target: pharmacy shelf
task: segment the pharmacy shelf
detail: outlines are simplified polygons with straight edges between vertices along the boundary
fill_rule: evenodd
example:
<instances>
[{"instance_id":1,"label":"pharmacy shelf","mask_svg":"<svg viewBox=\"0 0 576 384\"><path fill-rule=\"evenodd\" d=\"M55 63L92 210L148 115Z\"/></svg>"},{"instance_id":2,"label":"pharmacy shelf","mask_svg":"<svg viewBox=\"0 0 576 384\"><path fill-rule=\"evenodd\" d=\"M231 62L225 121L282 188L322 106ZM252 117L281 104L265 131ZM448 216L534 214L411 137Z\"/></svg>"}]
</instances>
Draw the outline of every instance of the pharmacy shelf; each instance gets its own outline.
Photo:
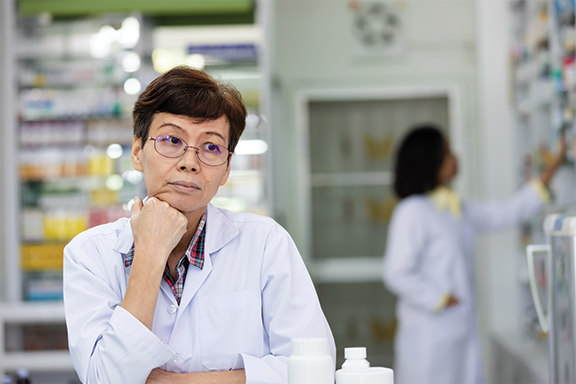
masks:
<instances>
[{"instance_id":1,"label":"pharmacy shelf","mask_svg":"<svg viewBox=\"0 0 576 384\"><path fill-rule=\"evenodd\" d=\"M365 186L374 185L383 186L391 185L393 180L393 173L385 171L386 172L358 172L336 173L316 173L311 175L311 185L314 187L330 187L353 186Z\"/></svg>"},{"instance_id":2,"label":"pharmacy shelf","mask_svg":"<svg viewBox=\"0 0 576 384\"><path fill-rule=\"evenodd\" d=\"M65 319L63 302L44 302L40 303L26 302L19 302L17 303L0 303L0 341L4 341L5 324L27 324L50 323L64 323ZM29 351L6 352L3 348L0 351L0 373L11 371L21 368L25 368L31 371L49 371L53 372L64 371L72 371L73 367L69 351Z\"/></svg>"},{"instance_id":3,"label":"pharmacy shelf","mask_svg":"<svg viewBox=\"0 0 576 384\"><path fill-rule=\"evenodd\" d=\"M40 371L44 372L49 371L53 372L68 371L73 371L74 369L69 351L35 351L33 352L18 352L4 353L0 367L5 371L13 371L20 368L25 368L31 371Z\"/></svg>"},{"instance_id":4,"label":"pharmacy shelf","mask_svg":"<svg viewBox=\"0 0 576 384\"><path fill-rule=\"evenodd\" d=\"M327 283L382 282L382 265L383 261L382 257L364 257L351 255L350 258L340 259L330 259L314 262L308 266L313 279L317 283Z\"/></svg>"},{"instance_id":5,"label":"pharmacy shelf","mask_svg":"<svg viewBox=\"0 0 576 384\"><path fill-rule=\"evenodd\" d=\"M7 303L0 303L0 323L17 323L21 324L30 323L40 323L61 322L65 322L64 304L60 301L53 302L29 302Z\"/></svg>"}]
</instances>

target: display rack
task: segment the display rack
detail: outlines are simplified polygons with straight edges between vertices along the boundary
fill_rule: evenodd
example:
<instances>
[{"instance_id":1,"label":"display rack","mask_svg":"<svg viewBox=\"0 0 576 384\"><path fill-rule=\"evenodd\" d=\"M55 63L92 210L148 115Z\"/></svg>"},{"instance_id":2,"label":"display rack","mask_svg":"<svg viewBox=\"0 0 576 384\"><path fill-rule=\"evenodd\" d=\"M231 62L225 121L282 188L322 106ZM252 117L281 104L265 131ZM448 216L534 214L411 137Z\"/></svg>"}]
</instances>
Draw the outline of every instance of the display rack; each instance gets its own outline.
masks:
<instances>
[{"instance_id":1,"label":"display rack","mask_svg":"<svg viewBox=\"0 0 576 384\"><path fill-rule=\"evenodd\" d=\"M560 137L564 134L569 144L573 142L576 122L576 86L575 47L576 32L575 25L575 3L571 0L536 1L520 0L512 3L511 11L513 44L512 55L514 74L513 92L516 114L519 161L519 183L525 182L539 175L541 171L551 163ZM537 340L545 337L540 329L530 293L525 256L525 247L529 244L539 244L545 242L542 224L546 215L555 212L573 211L576 200L576 173L574 163L574 149L570 147L566 159L550 185L553 200L552 204L541 213L522 226L519 250L520 266L521 301L520 305L524 332ZM543 299L546 299L546 280L545 259L536 260L537 277Z\"/></svg>"},{"instance_id":2,"label":"display rack","mask_svg":"<svg viewBox=\"0 0 576 384\"><path fill-rule=\"evenodd\" d=\"M20 200L11 202L18 207L19 253L5 255L11 259L3 277L10 276L5 297L12 302L2 305L0 312L0 328L2 332L1 372L13 372L20 367L35 372L60 372L66 376L75 377L68 351L62 300L62 255L65 244L74 236L88 228L126 216L129 201L135 196L145 193L141 175L132 168L129 149L132 143L130 113L136 97L138 79L148 65L138 36L146 34L144 23L139 15L118 15L59 21L45 20L41 17L17 18L15 45L17 93L15 99L19 124L17 131L18 152L16 158ZM94 49L104 47L108 50L99 52Z\"/></svg>"},{"instance_id":3,"label":"display rack","mask_svg":"<svg viewBox=\"0 0 576 384\"><path fill-rule=\"evenodd\" d=\"M127 216L133 196L146 196L146 191L141 174L133 169L129 153L133 138L130 117L138 92L159 74L153 70L152 51L156 48L152 43L153 27L151 21L138 15L106 15L94 18L51 20L43 17L17 18L16 71L17 89L14 101L18 111L16 180L20 198L12 203L18 210L18 242L15 252L9 252L3 277L9 282L0 311L0 375L23 367L35 374L71 382L77 381L68 350L64 316L62 274L63 250L68 241L83 230ZM232 83L241 91L249 113L245 131L235 151L228 183L221 188L213 201L215 205L236 211L248 211L267 215L270 191L266 188L268 128L266 118L260 111L259 96L260 76L254 56L251 62L231 63L222 62L206 70L219 79ZM140 36L139 40L130 35L130 31Z\"/></svg>"}]
</instances>

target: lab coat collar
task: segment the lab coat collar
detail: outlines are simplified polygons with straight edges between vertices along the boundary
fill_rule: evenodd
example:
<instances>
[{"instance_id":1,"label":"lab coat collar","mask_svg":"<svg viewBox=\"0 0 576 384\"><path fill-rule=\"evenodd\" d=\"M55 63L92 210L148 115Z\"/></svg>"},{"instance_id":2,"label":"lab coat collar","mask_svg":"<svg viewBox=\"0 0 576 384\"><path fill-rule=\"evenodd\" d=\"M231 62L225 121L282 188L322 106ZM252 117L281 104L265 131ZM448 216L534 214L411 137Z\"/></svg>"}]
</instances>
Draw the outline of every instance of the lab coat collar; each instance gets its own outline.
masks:
<instances>
[{"instance_id":1,"label":"lab coat collar","mask_svg":"<svg viewBox=\"0 0 576 384\"><path fill-rule=\"evenodd\" d=\"M239 234L238 230L226 215L221 210L209 203L207 207L206 237L205 250L206 254L210 254L218 251Z\"/></svg>"},{"instance_id":2,"label":"lab coat collar","mask_svg":"<svg viewBox=\"0 0 576 384\"><path fill-rule=\"evenodd\" d=\"M122 220L126 220L124 227L121 231L114 246L114 251L118 252L124 255L127 254L134 243L134 240L129 219L120 219Z\"/></svg>"},{"instance_id":3,"label":"lab coat collar","mask_svg":"<svg viewBox=\"0 0 576 384\"><path fill-rule=\"evenodd\" d=\"M223 247L236 236L239 232L226 215L219 209L214 206L210 203L207 207L206 238L205 251L207 255L216 252ZM134 242L134 240L130 224L127 222L117 239L114 250L122 254L127 254Z\"/></svg>"},{"instance_id":4,"label":"lab coat collar","mask_svg":"<svg viewBox=\"0 0 576 384\"><path fill-rule=\"evenodd\" d=\"M445 210L451 213L454 218L460 219L462 215L461 208L461 201L459 195L451 189L445 186L439 186L428 194L435 207L439 210Z\"/></svg>"}]
</instances>

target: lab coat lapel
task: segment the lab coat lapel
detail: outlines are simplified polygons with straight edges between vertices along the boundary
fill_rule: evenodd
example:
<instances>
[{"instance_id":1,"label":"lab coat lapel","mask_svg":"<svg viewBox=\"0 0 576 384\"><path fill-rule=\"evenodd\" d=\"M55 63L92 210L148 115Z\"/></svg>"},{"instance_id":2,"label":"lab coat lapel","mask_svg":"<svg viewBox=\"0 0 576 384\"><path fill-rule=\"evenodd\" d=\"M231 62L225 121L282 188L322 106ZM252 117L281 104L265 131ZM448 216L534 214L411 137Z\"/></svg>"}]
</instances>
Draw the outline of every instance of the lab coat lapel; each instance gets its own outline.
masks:
<instances>
[{"instance_id":1,"label":"lab coat lapel","mask_svg":"<svg viewBox=\"0 0 576 384\"><path fill-rule=\"evenodd\" d=\"M238 230L223 212L211 204L208 204L207 213L207 220L206 247L206 254L208 255L216 252L226 245L230 241L239 234Z\"/></svg>"},{"instance_id":2,"label":"lab coat lapel","mask_svg":"<svg viewBox=\"0 0 576 384\"><path fill-rule=\"evenodd\" d=\"M226 216L218 209L209 203L207 210L206 232L204 262L203 269L199 269L193 266L189 266L184 287L183 295L180 306L179 316L183 313L182 309L186 307L194 297L204 282L211 272L213 267L211 258L211 254L219 250L237 235L239 232Z\"/></svg>"},{"instance_id":3,"label":"lab coat lapel","mask_svg":"<svg viewBox=\"0 0 576 384\"><path fill-rule=\"evenodd\" d=\"M130 224L129 219L126 219L126 223L125 223L124 227L118 236L117 240L114 246L114 251L118 252L124 255L126 255L132 246L134 242L134 240Z\"/></svg>"}]
</instances>

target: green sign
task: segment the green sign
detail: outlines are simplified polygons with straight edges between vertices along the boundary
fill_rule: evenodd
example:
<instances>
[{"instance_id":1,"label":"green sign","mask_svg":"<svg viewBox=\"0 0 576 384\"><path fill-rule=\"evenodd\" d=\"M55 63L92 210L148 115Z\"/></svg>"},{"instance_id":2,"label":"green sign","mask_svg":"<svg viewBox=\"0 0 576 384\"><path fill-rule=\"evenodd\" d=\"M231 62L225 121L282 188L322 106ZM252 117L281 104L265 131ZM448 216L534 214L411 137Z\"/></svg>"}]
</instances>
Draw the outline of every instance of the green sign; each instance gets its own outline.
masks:
<instances>
[{"instance_id":1,"label":"green sign","mask_svg":"<svg viewBox=\"0 0 576 384\"><path fill-rule=\"evenodd\" d=\"M136 11L145 14L162 16L163 15L181 15L185 14L192 15L245 14L253 10L253 0L19 0L19 15L30 16L48 12L56 17L95 15L105 13L127 13Z\"/></svg>"}]
</instances>

